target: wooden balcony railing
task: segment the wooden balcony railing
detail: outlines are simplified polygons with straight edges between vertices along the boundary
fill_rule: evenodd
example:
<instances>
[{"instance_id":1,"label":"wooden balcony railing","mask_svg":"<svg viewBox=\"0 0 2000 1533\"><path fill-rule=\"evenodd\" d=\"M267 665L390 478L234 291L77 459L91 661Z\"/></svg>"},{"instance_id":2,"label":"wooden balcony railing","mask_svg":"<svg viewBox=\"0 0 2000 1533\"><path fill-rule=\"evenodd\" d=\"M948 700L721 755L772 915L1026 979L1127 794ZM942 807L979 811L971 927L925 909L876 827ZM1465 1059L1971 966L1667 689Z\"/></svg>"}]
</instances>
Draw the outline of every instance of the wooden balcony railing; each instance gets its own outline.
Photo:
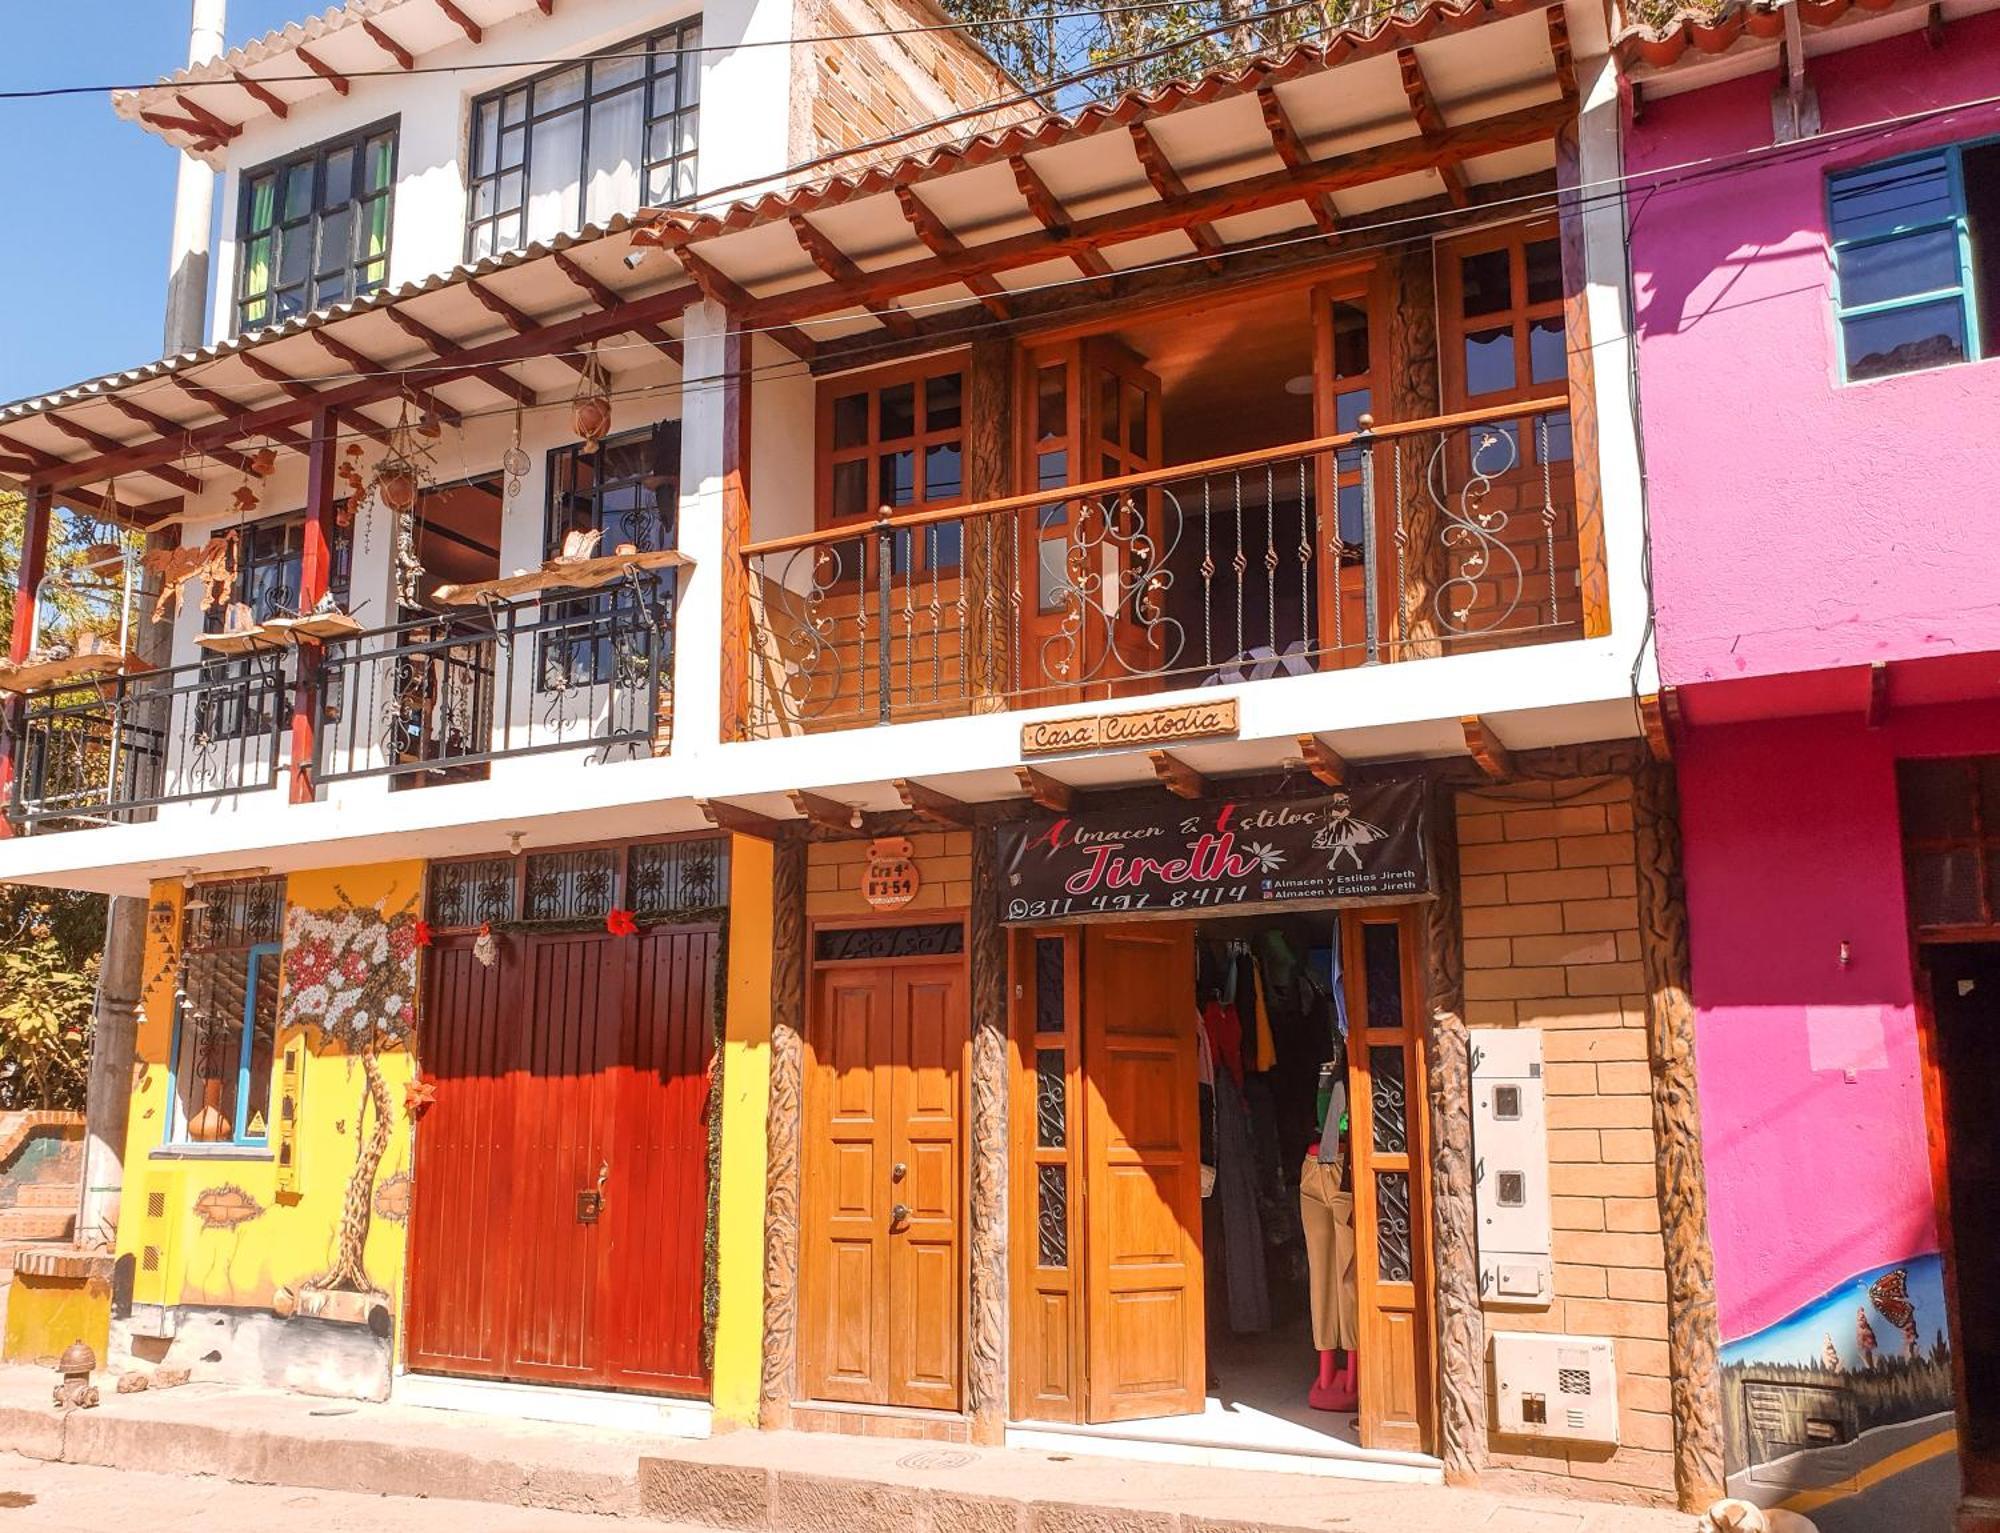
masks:
<instances>
[{"instance_id":1,"label":"wooden balcony railing","mask_svg":"<svg viewBox=\"0 0 2000 1533\"><path fill-rule=\"evenodd\" d=\"M1559 397L1380 427L1108 480L765 541L746 548L750 607L749 717L752 734L765 736L1118 697L1577 637L1583 629L1568 401Z\"/></svg>"}]
</instances>

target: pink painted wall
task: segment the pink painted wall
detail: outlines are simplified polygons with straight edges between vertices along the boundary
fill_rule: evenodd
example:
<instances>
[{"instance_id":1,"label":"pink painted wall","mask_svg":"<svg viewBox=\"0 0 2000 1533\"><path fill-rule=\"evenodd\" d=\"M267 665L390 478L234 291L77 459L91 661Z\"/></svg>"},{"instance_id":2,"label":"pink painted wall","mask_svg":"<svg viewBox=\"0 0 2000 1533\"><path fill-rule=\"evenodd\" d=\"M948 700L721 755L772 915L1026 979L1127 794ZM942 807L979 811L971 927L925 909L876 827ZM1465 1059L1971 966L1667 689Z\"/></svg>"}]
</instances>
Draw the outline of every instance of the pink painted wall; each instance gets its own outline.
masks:
<instances>
[{"instance_id":1,"label":"pink painted wall","mask_svg":"<svg viewBox=\"0 0 2000 1533\"><path fill-rule=\"evenodd\" d=\"M1634 186L1630 219L1659 646L1664 680L1675 685L2000 648L2000 543L1992 521L2000 484L1993 429L2000 416L2000 359L1852 385L1839 383L1824 194L1826 172L1942 143L2000 133L2000 106L1968 109L1911 127L1848 136L1823 149L1671 186L1666 168L1770 145L1772 73L1677 96L1649 99L1627 142L1628 173L1660 173L1657 189ZM1992 95L2000 78L2000 13L1951 23L1944 48L1933 52L1919 33L1812 60L1825 129L1838 130Z\"/></svg>"},{"instance_id":2,"label":"pink painted wall","mask_svg":"<svg viewBox=\"0 0 2000 1533\"><path fill-rule=\"evenodd\" d=\"M1764 1328L1855 1273L1938 1249L1905 909L1895 776L1897 758L2000 752L2000 703L1899 711L1879 730L1848 714L1691 730L1679 753L1699 1072L1721 1335L1727 1342ZM1851 943L1852 964L1842 970L1836 956L1842 940Z\"/></svg>"}]
</instances>

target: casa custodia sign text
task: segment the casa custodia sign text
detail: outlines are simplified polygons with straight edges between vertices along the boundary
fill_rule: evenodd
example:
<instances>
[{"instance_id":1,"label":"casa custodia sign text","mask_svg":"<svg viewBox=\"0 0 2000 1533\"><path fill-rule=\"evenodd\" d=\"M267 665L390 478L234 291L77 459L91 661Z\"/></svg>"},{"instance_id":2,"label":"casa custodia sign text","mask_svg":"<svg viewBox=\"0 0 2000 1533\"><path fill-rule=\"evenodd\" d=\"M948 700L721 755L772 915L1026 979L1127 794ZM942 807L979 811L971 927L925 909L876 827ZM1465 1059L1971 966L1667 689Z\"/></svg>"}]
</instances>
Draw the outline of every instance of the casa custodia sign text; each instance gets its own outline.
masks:
<instances>
[{"instance_id":1,"label":"casa custodia sign text","mask_svg":"<svg viewBox=\"0 0 2000 1533\"><path fill-rule=\"evenodd\" d=\"M1131 712L1029 722L1022 726L1021 747L1023 755L1044 755L1103 748L1159 747L1192 740L1233 737L1239 732L1238 702L1233 697L1209 702Z\"/></svg>"},{"instance_id":2,"label":"casa custodia sign text","mask_svg":"<svg viewBox=\"0 0 2000 1533\"><path fill-rule=\"evenodd\" d=\"M1152 810L1038 817L1001 827L1002 920L1017 923L1099 916L1188 914L1295 901L1370 900L1417 897L1431 892L1424 827L1425 796L1421 780L1366 784L1307 799L1184 803Z\"/></svg>"}]
</instances>

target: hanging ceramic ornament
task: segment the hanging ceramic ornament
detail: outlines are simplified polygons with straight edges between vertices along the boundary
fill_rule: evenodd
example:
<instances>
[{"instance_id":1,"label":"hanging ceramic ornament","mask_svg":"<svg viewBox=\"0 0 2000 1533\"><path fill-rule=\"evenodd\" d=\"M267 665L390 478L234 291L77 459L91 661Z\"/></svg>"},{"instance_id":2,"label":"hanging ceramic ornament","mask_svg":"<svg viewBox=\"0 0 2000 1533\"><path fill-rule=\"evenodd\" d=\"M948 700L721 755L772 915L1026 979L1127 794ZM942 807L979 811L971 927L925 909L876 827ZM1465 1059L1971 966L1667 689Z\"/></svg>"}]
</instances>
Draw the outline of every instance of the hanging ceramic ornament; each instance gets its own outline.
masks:
<instances>
[{"instance_id":1,"label":"hanging ceramic ornament","mask_svg":"<svg viewBox=\"0 0 2000 1533\"><path fill-rule=\"evenodd\" d=\"M497 960L497 942L493 934L490 923L483 923L480 928L472 948L475 959L484 967L491 968Z\"/></svg>"},{"instance_id":2,"label":"hanging ceramic ornament","mask_svg":"<svg viewBox=\"0 0 2000 1533\"><path fill-rule=\"evenodd\" d=\"M532 466L532 461L523 446L523 414L518 406L515 412L512 441L503 457L502 464L506 477L505 498L511 502L519 495L525 478Z\"/></svg>"},{"instance_id":3,"label":"hanging ceramic ornament","mask_svg":"<svg viewBox=\"0 0 2000 1533\"><path fill-rule=\"evenodd\" d=\"M587 451L594 451L609 433L611 426L611 407L608 377L594 345L589 350L572 403L572 424L575 435Z\"/></svg>"}]
</instances>

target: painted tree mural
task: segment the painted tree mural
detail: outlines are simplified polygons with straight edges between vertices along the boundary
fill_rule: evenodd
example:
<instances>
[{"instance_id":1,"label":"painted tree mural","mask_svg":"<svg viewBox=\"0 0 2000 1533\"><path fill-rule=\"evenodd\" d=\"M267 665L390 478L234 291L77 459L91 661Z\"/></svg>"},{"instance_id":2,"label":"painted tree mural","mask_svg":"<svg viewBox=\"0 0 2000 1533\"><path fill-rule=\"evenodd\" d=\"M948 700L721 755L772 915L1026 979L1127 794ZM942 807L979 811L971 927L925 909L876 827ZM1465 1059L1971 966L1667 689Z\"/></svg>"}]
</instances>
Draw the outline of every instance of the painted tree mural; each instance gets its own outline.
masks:
<instances>
[{"instance_id":1,"label":"painted tree mural","mask_svg":"<svg viewBox=\"0 0 2000 1533\"><path fill-rule=\"evenodd\" d=\"M387 915L380 908L355 904L343 893L336 909L293 908L289 913L285 946L285 1026L306 1028L319 1045L335 1044L360 1063L364 1089L355 1116L357 1157L346 1191L329 1269L300 1286L302 1292L384 1293L366 1270L365 1249L371 1220L374 1183L392 1139L392 1101L378 1058L383 1051L406 1045L414 1033L417 980L417 919L413 910Z\"/></svg>"}]
</instances>

